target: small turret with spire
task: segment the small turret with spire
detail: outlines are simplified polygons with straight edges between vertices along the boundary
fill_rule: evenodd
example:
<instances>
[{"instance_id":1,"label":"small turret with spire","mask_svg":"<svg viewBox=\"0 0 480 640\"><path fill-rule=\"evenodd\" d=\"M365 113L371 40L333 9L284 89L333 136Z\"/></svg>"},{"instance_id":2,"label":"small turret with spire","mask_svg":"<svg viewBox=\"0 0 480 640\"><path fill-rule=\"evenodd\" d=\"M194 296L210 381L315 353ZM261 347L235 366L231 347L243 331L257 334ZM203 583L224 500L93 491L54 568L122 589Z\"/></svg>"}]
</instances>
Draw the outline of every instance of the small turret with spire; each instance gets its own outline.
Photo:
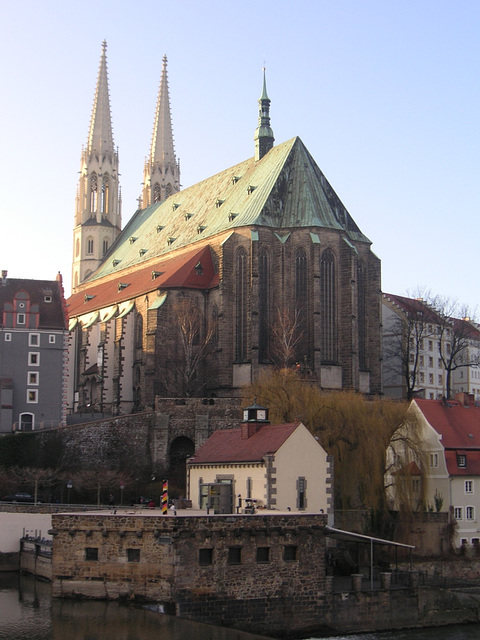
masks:
<instances>
[{"instance_id":1,"label":"small turret with spire","mask_svg":"<svg viewBox=\"0 0 480 640\"><path fill-rule=\"evenodd\" d=\"M180 190L180 171L179 164L176 160L173 139L167 71L167 56L164 55L154 123L150 153L145 163L142 199L142 207L145 208L150 205L164 200L172 194Z\"/></svg>"},{"instance_id":2,"label":"small turret with spire","mask_svg":"<svg viewBox=\"0 0 480 640\"><path fill-rule=\"evenodd\" d=\"M74 240L72 274L72 286L73 290L97 268L105 254L121 231L121 218L119 188L118 153L114 145L109 93L106 52L107 44L103 41L102 50L87 143L82 151L80 177L77 192L74 231Z\"/></svg>"},{"instance_id":3,"label":"small turret with spire","mask_svg":"<svg viewBox=\"0 0 480 640\"><path fill-rule=\"evenodd\" d=\"M263 84L262 95L258 101L259 107L259 111L258 126L255 132L254 138L255 144L255 160L258 161L274 146L274 136L273 131L270 125L270 100L267 93L266 84L266 71L264 66L263 71Z\"/></svg>"}]
</instances>

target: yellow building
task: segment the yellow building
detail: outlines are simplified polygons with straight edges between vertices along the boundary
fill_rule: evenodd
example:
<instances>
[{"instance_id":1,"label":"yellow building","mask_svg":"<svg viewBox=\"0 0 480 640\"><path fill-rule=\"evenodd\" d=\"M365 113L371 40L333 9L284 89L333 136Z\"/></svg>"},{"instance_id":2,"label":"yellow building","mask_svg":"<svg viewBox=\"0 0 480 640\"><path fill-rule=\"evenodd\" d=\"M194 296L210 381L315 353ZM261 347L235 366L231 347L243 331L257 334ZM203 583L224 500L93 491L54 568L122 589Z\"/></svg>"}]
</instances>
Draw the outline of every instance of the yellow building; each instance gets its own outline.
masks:
<instances>
[{"instance_id":1,"label":"yellow building","mask_svg":"<svg viewBox=\"0 0 480 640\"><path fill-rule=\"evenodd\" d=\"M192 501L192 507L196 509L211 509L218 513L247 512L260 508L297 511L333 513L333 482L330 458L322 447L301 422L277 425L271 425L268 420L268 410L255 404L245 410L240 428L216 431L187 463L187 478L188 496Z\"/></svg>"}]
</instances>

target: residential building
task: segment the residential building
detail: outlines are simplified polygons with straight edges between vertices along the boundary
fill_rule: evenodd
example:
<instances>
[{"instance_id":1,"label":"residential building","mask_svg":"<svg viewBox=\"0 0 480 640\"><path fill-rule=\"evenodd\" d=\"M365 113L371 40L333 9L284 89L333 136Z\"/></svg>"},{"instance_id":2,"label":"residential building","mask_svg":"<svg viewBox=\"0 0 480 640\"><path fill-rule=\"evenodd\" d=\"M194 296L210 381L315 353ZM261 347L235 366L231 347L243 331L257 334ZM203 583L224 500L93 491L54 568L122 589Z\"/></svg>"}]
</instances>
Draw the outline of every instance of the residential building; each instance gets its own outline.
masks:
<instances>
[{"instance_id":1,"label":"residential building","mask_svg":"<svg viewBox=\"0 0 480 640\"><path fill-rule=\"evenodd\" d=\"M479 326L468 318L454 320L455 325L459 334L464 336L465 347L463 351L459 356L459 366L452 373L452 387L454 393L465 393L472 394L478 402L480 399L480 330Z\"/></svg>"},{"instance_id":2,"label":"residential building","mask_svg":"<svg viewBox=\"0 0 480 640\"><path fill-rule=\"evenodd\" d=\"M8 278L8 271L2 271L0 289L0 433L10 433L14 430L27 431L65 424L66 414L66 389L68 334L66 309L61 274L54 281Z\"/></svg>"},{"instance_id":3,"label":"residential building","mask_svg":"<svg viewBox=\"0 0 480 640\"><path fill-rule=\"evenodd\" d=\"M394 435L387 457L389 470L386 483L390 491L393 508L398 508L404 499L414 509L449 511L455 524L454 543L457 547L467 543L478 547L480 539L480 406L471 394L461 393L456 395L455 400L438 400L414 399L410 405L407 422Z\"/></svg>"},{"instance_id":4,"label":"residential building","mask_svg":"<svg viewBox=\"0 0 480 640\"><path fill-rule=\"evenodd\" d=\"M244 410L244 418L239 428L215 431L187 462L187 478L188 496L192 501L193 509L211 509L217 513L231 513L245 509L246 513L257 508L329 513L333 515L333 490L332 461L319 443L302 423L271 425L268 420L268 409L255 404Z\"/></svg>"},{"instance_id":5,"label":"residential building","mask_svg":"<svg viewBox=\"0 0 480 640\"><path fill-rule=\"evenodd\" d=\"M461 390L478 395L480 391L480 330L469 318L457 319L442 315L441 311L420 298L410 298L384 293L382 299L383 365L382 377L384 394L396 398L423 397L427 399L441 399Z\"/></svg>"},{"instance_id":6,"label":"residential building","mask_svg":"<svg viewBox=\"0 0 480 640\"><path fill-rule=\"evenodd\" d=\"M239 396L243 386L277 364L298 364L307 376L324 389L354 389L364 393L381 392L380 262L371 250L371 242L360 230L298 136L275 147L270 120L270 104L264 76L252 157L180 192L179 171L173 145L166 66L164 58L150 153L146 164L142 204L96 266L84 259L85 271L74 282L74 292L68 302L72 334L70 407L81 410L87 407L117 414L153 408L156 396ZM90 127L103 140L110 140L111 122L109 110L100 111L97 100ZM98 211L94 225L90 216L74 233L88 233L107 224ZM96 95L108 95L105 73L100 73Z\"/></svg>"}]
</instances>

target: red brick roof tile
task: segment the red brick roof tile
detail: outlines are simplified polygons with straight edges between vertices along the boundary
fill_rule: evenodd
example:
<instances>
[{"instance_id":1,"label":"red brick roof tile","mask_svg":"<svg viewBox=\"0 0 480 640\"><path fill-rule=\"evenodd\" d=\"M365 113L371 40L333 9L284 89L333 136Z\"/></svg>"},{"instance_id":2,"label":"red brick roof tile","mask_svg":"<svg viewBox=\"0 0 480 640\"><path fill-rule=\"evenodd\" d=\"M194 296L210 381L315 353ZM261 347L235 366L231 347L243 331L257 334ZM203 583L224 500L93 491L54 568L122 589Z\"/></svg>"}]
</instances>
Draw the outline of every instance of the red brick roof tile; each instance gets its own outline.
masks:
<instances>
[{"instance_id":1,"label":"red brick roof tile","mask_svg":"<svg viewBox=\"0 0 480 640\"><path fill-rule=\"evenodd\" d=\"M194 464L227 463L250 462L261 462L265 456L275 454L279 449L298 427L299 423L278 425L263 425L251 436L247 439L241 439L242 429L230 429L216 431L195 454L189 461Z\"/></svg>"},{"instance_id":2,"label":"red brick roof tile","mask_svg":"<svg viewBox=\"0 0 480 640\"><path fill-rule=\"evenodd\" d=\"M117 304L160 289L179 288L206 289L214 287L218 284L218 276L215 271L210 248L208 245L202 248L184 252L173 257L166 257L150 263L144 267L117 273L107 280L86 282L80 286L79 290L67 300L69 316L73 317L89 313L112 305ZM152 277L153 272L157 273L157 277ZM201 269L195 268L201 263Z\"/></svg>"}]
</instances>

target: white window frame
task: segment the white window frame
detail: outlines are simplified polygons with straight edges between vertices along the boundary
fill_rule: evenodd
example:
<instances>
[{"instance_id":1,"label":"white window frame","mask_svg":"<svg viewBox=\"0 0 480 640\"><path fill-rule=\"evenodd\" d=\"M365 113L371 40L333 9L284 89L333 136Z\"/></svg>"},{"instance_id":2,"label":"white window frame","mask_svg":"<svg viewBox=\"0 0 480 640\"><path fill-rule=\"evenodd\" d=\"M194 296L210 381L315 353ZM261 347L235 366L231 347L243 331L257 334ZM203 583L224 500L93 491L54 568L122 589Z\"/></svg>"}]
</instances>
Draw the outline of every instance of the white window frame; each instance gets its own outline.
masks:
<instances>
[{"instance_id":1,"label":"white window frame","mask_svg":"<svg viewBox=\"0 0 480 640\"><path fill-rule=\"evenodd\" d=\"M38 386L39 384L39 372L37 371L28 371L27 374L27 386ZM31 378L31 376L35 376L34 381Z\"/></svg>"},{"instance_id":2,"label":"white window frame","mask_svg":"<svg viewBox=\"0 0 480 640\"><path fill-rule=\"evenodd\" d=\"M439 464L438 457L438 453L430 453L430 468L438 468Z\"/></svg>"},{"instance_id":3,"label":"white window frame","mask_svg":"<svg viewBox=\"0 0 480 640\"><path fill-rule=\"evenodd\" d=\"M29 333L29 346L33 346L37 347L40 346L40 334L38 333ZM34 341L35 337L37 341L36 342Z\"/></svg>"},{"instance_id":4,"label":"white window frame","mask_svg":"<svg viewBox=\"0 0 480 640\"><path fill-rule=\"evenodd\" d=\"M454 507L454 516L455 520L460 521L458 520L463 520L463 507Z\"/></svg>"},{"instance_id":5,"label":"white window frame","mask_svg":"<svg viewBox=\"0 0 480 640\"><path fill-rule=\"evenodd\" d=\"M40 364L40 352L28 352L28 365L31 366L39 366ZM36 357L37 362L33 362L32 359L35 355Z\"/></svg>"},{"instance_id":6,"label":"white window frame","mask_svg":"<svg viewBox=\"0 0 480 640\"><path fill-rule=\"evenodd\" d=\"M11 342L12 338L12 334L10 332L6 332L8 333L5 333L5 338L4 338L6 342Z\"/></svg>"},{"instance_id":7,"label":"white window frame","mask_svg":"<svg viewBox=\"0 0 480 640\"><path fill-rule=\"evenodd\" d=\"M468 521L474 521L475 519L475 507L471 505L469 505L465 507L465 519Z\"/></svg>"},{"instance_id":8,"label":"white window frame","mask_svg":"<svg viewBox=\"0 0 480 640\"><path fill-rule=\"evenodd\" d=\"M49 344L55 344L56 340L56 336L54 334L50 334L49 337Z\"/></svg>"},{"instance_id":9,"label":"white window frame","mask_svg":"<svg viewBox=\"0 0 480 640\"><path fill-rule=\"evenodd\" d=\"M465 494L470 494L468 495L474 494L474 481L472 480L465 480L464 484L464 488Z\"/></svg>"},{"instance_id":10,"label":"white window frame","mask_svg":"<svg viewBox=\"0 0 480 640\"><path fill-rule=\"evenodd\" d=\"M25 325L26 323L26 315L23 311L22 313L17 313L17 317L16 315L17 320L16 321L17 325Z\"/></svg>"},{"instance_id":11,"label":"white window frame","mask_svg":"<svg viewBox=\"0 0 480 640\"><path fill-rule=\"evenodd\" d=\"M26 396L26 400L27 404L37 404L38 402L38 389L27 389Z\"/></svg>"}]
</instances>

